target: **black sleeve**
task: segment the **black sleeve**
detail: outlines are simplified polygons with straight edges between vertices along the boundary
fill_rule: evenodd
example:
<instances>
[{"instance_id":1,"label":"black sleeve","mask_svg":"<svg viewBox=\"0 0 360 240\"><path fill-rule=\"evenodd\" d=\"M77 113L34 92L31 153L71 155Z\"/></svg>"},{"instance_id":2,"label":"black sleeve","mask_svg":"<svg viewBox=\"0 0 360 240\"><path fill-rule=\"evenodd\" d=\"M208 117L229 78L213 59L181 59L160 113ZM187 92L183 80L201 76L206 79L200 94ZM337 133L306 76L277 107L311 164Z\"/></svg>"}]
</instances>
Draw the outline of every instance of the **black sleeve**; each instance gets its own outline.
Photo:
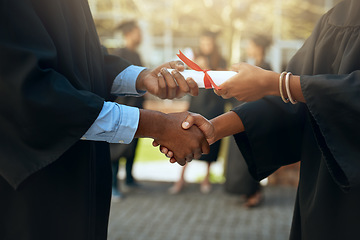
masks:
<instances>
[{"instance_id":1,"label":"black sleeve","mask_svg":"<svg viewBox=\"0 0 360 240\"><path fill-rule=\"evenodd\" d=\"M279 167L299 161L301 157L301 147L303 140L302 134L304 126L304 113L306 108L305 104L291 105L283 103L279 97L266 97L257 101L243 104L232 110L238 114L243 123L245 128L245 132L235 135L235 139L248 165L250 173L256 180L260 180L266 177L278 169Z\"/></svg>"},{"instance_id":2,"label":"black sleeve","mask_svg":"<svg viewBox=\"0 0 360 240\"><path fill-rule=\"evenodd\" d=\"M117 75L131 65L128 61L123 58L114 55L108 54L108 53L104 47L103 48L104 60L106 76L107 85L110 93L110 91L114 81ZM114 101L118 97L110 94L110 96L108 100Z\"/></svg>"},{"instance_id":3,"label":"black sleeve","mask_svg":"<svg viewBox=\"0 0 360 240\"><path fill-rule=\"evenodd\" d=\"M335 180L341 187L346 188L356 186L360 184L360 93L360 71L354 71L353 73L342 75L328 75L306 76L301 76L301 87L313 120L312 123L315 133L316 138L324 156L330 172Z\"/></svg>"},{"instance_id":4,"label":"black sleeve","mask_svg":"<svg viewBox=\"0 0 360 240\"><path fill-rule=\"evenodd\" d=\"M78 141L96 119L102 108L104 99L86 89L90 84L82 81L78 74L60 65L70 62L60 58L54 40L45 29L43 22L35 12L30 1L1 1L0 22L0 95L1 99L0 110L0 173L14 187L18 186L26 177L57 159L71 146Z\"/></svg>"}]
</instances>

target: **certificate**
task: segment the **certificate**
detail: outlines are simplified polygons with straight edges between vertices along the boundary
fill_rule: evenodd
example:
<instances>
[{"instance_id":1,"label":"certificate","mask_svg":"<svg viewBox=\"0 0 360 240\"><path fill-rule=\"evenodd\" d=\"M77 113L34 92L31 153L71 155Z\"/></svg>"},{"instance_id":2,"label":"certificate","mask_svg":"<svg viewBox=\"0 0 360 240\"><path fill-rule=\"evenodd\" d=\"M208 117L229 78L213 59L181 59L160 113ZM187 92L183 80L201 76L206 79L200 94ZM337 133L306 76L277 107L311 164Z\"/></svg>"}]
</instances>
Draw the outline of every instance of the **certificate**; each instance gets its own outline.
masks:
<instances>
[{"instance_id":1,"label":"certificate","mask_svg":"<svg viewBox=\"0 0 360 240\"><path fill-rule=\"evenodd\" d=\"M207 71L208 74L216 85L219 86L230 78L237 74L237 72L231 71ZM185 70L182 72L178 72L186 79L189 77L193 78L194 80L197 84L199 88L205 88L204 80L205 74L205 73L201 71L191 70ZM169 69L167 70L171 73L174 69Z\"/></svg>"}]
</instances>

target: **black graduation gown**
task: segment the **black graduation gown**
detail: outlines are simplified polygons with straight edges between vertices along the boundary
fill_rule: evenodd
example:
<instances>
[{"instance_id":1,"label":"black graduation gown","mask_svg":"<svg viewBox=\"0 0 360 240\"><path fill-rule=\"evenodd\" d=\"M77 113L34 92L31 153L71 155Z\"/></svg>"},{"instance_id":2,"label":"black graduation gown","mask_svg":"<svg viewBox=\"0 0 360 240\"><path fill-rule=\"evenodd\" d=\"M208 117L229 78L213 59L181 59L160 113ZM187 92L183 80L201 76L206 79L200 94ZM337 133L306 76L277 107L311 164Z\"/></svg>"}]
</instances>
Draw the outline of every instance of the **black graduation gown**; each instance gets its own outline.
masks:
<instances>
[{"instance_id":1,"label":"black graduation gown","mask_svg":"<svg viewBox=\"0 0 360 240\"><path fill-rule=\"evenodd\" d=\"M88 4L86 0L22 0L16 1L0 0L0 99L0 187L0 240L45 239L106 239L111 190L111 173L108 144L79 140L95 120L101 110L104 100L110 98L110 88L115 76L130 64L117 57L103 55Z\"/></svg>"},{"instance_id":2,"label":"black graduation gown","mask_svg":"<svg viewBox=\"0 0 360 240\"><path fill-rule=\"evenodd\" d=\"M143 66L140 56L137 52L129 49L129 48L124 47L116 50L111 54L118 56L119 56L128 61L132 64L138 66Z\"/></svg>"},{"instance_id":3,"label":"black graduation gown","mask_svg":"<svg viewBox=\"0 0 360 240\"><path fill-rule=\"evenodd\" d=\"M279 97L266 97L256 102L248 103L234 109L243 121L246 132L234 136L248 164L249 169L253 176L259 180L269 175L281 166L295 162L301 161L300 178L295 206L290 239L358 239L360 222L360 103L360 20L358 16L360 9L360 2L355 0L342 2L322 17L311 35L290 62L287 70L301 76L301 87L307 104L299 104L295 105L283 103Z\"/></svg>"}]
</instances>

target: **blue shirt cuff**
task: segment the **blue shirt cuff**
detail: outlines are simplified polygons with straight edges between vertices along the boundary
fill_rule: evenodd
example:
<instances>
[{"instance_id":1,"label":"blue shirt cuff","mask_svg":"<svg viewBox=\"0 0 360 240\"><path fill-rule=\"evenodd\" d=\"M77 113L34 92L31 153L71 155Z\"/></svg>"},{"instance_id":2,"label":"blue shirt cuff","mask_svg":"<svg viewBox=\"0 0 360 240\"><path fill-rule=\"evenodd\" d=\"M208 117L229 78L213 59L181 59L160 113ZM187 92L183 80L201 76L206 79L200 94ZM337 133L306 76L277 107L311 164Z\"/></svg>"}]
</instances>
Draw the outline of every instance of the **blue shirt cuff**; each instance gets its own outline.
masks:
<instances>
[{"instance_id":1,"label":"blue shirt cuff","mask_svg":"<svg viewBox=\"0 0 360 240\"><path fill-rule=\"evenodd\" d=\"M140 115L140 110L137 108L118 104L120 107L121 115L119 127L117 129L111 142L114 143L122 143L129 144L133 139L138 128L139 121Z\"/></svg>"},{"instance_id":2,"label":"blue shirt cuff","mask_svg":"<svg viewBox=\"0 0 360 240\"><path fill-rule=\"evenodd\" d=\"M138 77L138 76L142 71L146 69L145 67L141 67L133 65L131 65L124 70L120 73L118 74L113 83L111 91L112 94L120 96L140 96L144 95L145 91L137 91L136 88L136 81Z\"/></svg>"},{"instance_id":3,"label":"blue shirt cuff","mask_svg":"<svg viewBox=\"0 0 360 240\"><path fill-rule=\"evenodd\" d=\"M112 102L104 102L103 107L98 117L81 139L84 140L101 141L105 141L111 143L123 143L127 144L131 142L137 130L139 121L140 113L139 108L131 107Z\"/></svg>"}]
</instances>

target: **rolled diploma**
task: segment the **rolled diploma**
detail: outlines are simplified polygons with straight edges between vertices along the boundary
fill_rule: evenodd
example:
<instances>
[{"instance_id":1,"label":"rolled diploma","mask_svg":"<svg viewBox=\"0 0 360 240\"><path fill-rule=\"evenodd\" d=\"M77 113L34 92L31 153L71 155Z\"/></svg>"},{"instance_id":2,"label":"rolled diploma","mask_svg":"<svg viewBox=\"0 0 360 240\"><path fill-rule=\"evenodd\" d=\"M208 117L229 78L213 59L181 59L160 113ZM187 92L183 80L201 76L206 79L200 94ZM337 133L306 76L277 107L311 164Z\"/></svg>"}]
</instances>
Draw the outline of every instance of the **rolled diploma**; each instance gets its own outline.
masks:
<instances>
[{"instance_id":1,"label":"rolled diploma","mask_svg":"<svg viewBox=\"0 0 360 240\"><path fill-rule=\"evenodd\" d=\"M237 72L231 71L209 71L207 72L217 86L219 86L233 76L237 74ZM204 81L204 72L192 70L185 70L182 72L178 72L186 79L189 77L193 78L194 80L197 84L199 88L205 88ZM169 69L167 70L171 73L174 69Z\"/></svg>"}]
</instances>

